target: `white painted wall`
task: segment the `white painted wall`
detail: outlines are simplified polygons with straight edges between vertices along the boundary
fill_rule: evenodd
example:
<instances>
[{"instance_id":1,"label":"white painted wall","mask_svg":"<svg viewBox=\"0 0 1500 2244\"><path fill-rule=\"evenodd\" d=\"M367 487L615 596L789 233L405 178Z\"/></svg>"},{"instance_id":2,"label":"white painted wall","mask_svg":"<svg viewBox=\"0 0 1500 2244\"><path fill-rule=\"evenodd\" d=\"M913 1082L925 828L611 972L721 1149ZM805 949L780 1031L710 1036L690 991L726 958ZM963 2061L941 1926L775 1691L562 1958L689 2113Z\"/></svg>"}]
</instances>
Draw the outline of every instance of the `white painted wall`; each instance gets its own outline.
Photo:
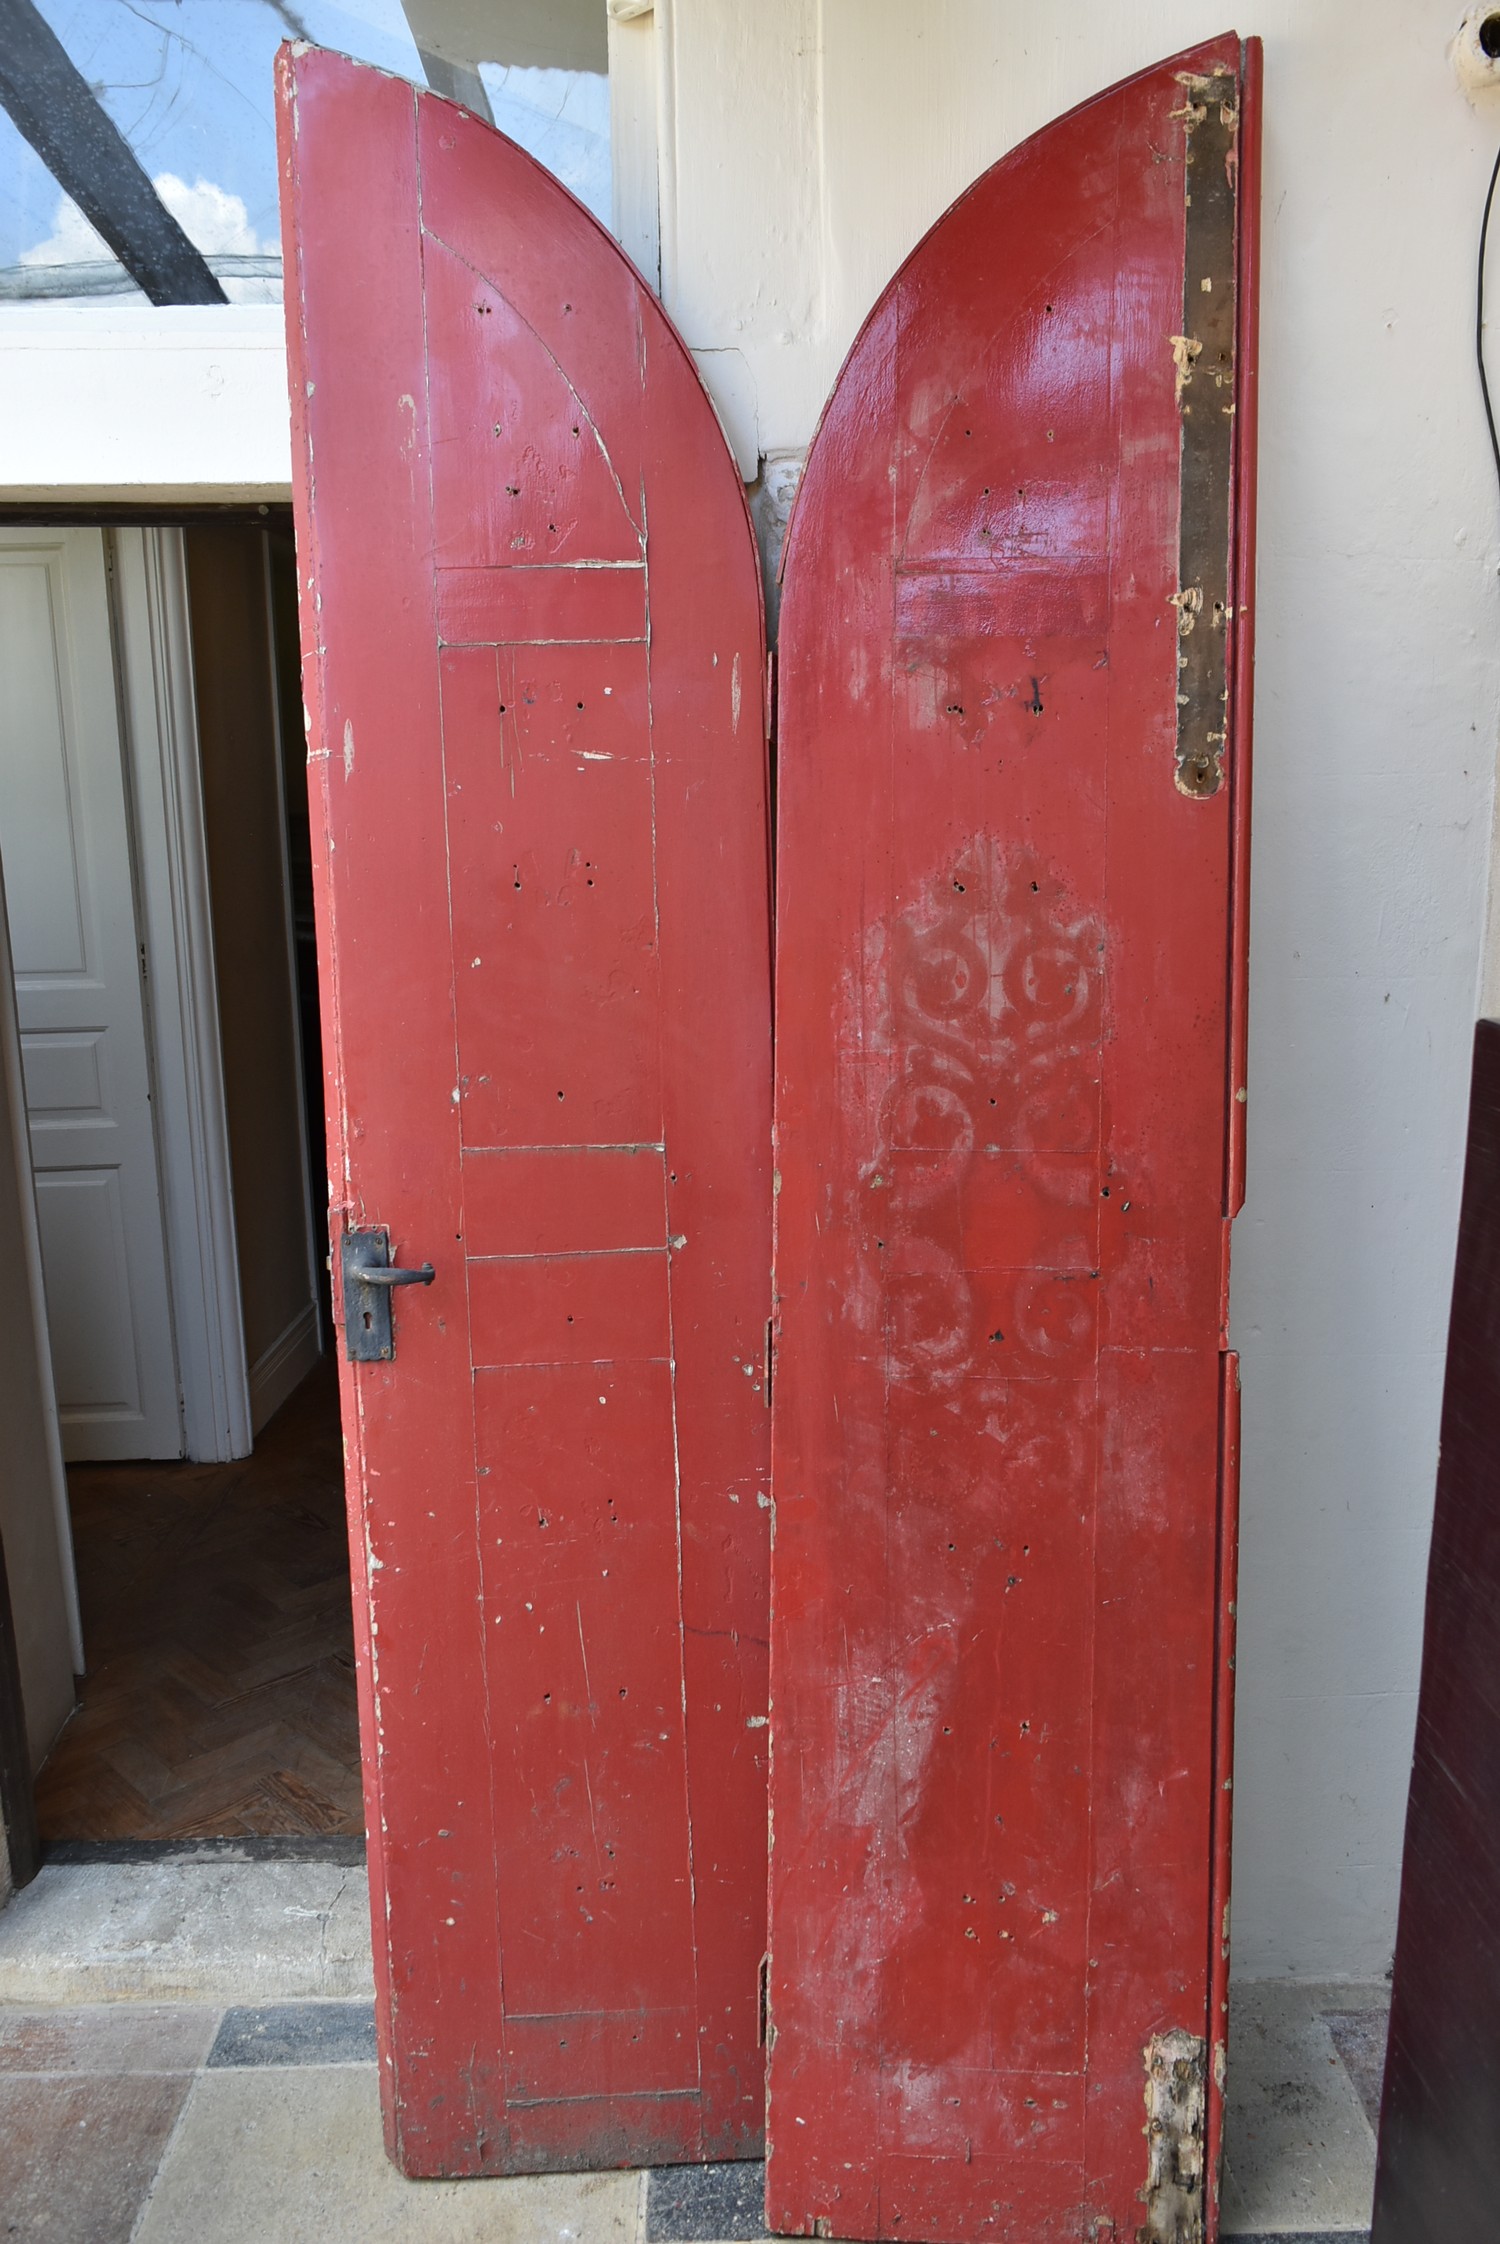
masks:
<instances>
[{"instance_id":1,"label":"white painted wall","mask_svg":"<svg viewBox=\"0 0 1500 2244\"><path fill-rule=\"evenodd\" d=\"M1471 363L1473 242L1500 116L1478 118L1456 90L1445 53L1459 0L1268 0L1238 27L1267 41L1260 609L1249 1201L1237 1235L1234 1328L1246 1384L1235 1960L1242 1973L1370 1974L1389 1960L1414 1701L1445 1329L1483 923L1500 675L1500 518ZM859 321L905 252L977 172L1064 107L1178 47L1226 29L1220 5L1191 0L657 0L662 285L741 452L800 453ZM0 496L275 497L288 487L284 394L275 311L61 311L0 311Z\"/></svg>"},{"instance_id":2,"label":"white painted wall","mask_svg":"<svg viewBox=\"0 0 1500 2244\"><path fill-rule=\"evenodd\" d=\"M282 313L277 305L235 305L154 310L147 306L14 304L0 308L0 501L166 504L195 500L284 500L290 496L290 440Z\"/></svg>"},{"instance_id":3,"label":"white painted wall","mask_svg":"<svg viewBox=\"0 0 1500 2244\"><path fill-rule=\"evenodd\" d=\"M1369 1974L1389 1961L1414 1707L1441 1379L1485 893L1500 645L1496 496L1472 364L1474 242L1500 115L1481 121L1456 90L1445 50L1461 9L1451 0L1262 0L1237 26L1266 39L1266 186L1249 1197L1235 1245L1234 1337L1244 1356L1245 1415L1235 1956L1240 1973ZM800 450L862 316L906 251L972 177L1032 129L1110 81L1227 26L1223 0L757 0L675 0L670 17L674 205L661 214L665 298L695 350L732 350L749 376L762 452Z\"/></svg>"}]
</instances>

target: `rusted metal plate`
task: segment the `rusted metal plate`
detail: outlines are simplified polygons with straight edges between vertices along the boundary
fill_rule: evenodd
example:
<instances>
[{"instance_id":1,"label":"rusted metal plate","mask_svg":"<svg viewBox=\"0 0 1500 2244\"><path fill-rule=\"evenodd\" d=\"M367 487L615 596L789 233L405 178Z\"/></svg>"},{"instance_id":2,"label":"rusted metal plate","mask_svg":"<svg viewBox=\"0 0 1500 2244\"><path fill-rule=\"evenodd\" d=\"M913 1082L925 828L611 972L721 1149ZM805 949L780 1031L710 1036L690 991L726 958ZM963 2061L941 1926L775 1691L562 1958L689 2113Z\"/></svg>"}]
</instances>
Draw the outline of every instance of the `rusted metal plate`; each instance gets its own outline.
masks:
<instances>
[{"instance_id":1,"label":"rusted metal plate","mask_svg":"<svg viewBox=\"0 0 1500 2244\"><path fill-rule=\"evenodd\" d=\"M738 477L687 354L617 247L543 170L491 130L435 97L324 53L284 49L279 68L297 488L335 1227L384 1227L392 1262L436 1271L394 1299L394 1357L343 1368L386 2129L408 2173L453 2175L746 2155L762 2135L757 1969L764 1943L770 1058L763 635L758 568Z\"/></svg>"},{"instance_id":2,"label":"rusted metal plate","mask_svg":"<svg viewBox=\"0 0 1500 2244\"><path fill-rule=\"evenodd\" d=\"M824 415L791 525L781 625L769 2206L778 2230L849 2237L1184 2244L1212 2233L1219 1969L1226 1881L1235 1378L1223 1322L1229 1217L1237 1203L1248 684L1248 405L1250 212L1236 190L1258 57L1229 36L1158 66L1046 129L983 177L922 243L870 317Z\"/></svg>"}]
</instances>

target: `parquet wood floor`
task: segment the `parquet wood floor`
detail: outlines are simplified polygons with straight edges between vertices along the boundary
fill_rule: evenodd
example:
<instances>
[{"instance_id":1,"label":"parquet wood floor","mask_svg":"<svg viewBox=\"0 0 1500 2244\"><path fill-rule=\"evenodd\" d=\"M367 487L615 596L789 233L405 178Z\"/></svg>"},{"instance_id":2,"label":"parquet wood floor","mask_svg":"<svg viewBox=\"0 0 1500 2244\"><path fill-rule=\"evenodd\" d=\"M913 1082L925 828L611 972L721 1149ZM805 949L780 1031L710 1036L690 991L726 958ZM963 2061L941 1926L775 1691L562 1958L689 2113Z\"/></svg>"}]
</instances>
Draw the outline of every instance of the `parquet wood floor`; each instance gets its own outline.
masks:
<instances>
[{"instance_id":1,"label":"parquet wood floor","mask_svg":"<svg viewBox=\"0 0 1500 2244\"><path fill-rule=\"evenodd\" d=\"M329 1359L304 1384L263 1432L250 1459L227 1465L94 1465L71 1468L69 1483L88 1671L80 1704L38 1780L38 1812L43 1839L137 1839L362 1832L363 1818L336 1379Z\"/></svg>"}]
</instances>

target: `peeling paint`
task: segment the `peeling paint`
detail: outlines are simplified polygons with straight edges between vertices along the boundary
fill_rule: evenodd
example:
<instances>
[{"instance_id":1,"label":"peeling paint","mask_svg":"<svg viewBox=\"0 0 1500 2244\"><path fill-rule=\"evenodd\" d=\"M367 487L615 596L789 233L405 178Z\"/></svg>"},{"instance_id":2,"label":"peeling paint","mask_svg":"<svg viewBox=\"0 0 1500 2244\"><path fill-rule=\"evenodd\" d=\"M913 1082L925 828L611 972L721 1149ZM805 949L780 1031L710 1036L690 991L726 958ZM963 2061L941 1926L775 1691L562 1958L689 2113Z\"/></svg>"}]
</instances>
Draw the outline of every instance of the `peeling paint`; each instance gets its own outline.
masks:
<instances>
[{"instance_id":1,"label":"peeling paint","mask_svg":"<svg viewBox=\"0 0 1500 2244\"><path fill-rule=\"evenodd\" d=\"M1147 2215L1136 2233L1136 2244L1204 2244L1204 2153L1207 2051L1204 2039L1181 2028L1151 2037L1145 2049L1148 2174L1141 2196Z\"/></svg>"},{"instance_id":2,"label":"peeling paint","mask_svg":"<svg viewBox=\"0 0 1500 2244\"><path fill-rule=\"evenodd\" d=\"M1174 334L1168 338L1172 352L1176 378L1176 394L1179 404L1184 390L1192 378L1193 363L1201 353L1202 345L1198 339L1186 335ZM1206 279L1203 285L1206 291L1212 285Z\"/></svg>"}]
</instances>

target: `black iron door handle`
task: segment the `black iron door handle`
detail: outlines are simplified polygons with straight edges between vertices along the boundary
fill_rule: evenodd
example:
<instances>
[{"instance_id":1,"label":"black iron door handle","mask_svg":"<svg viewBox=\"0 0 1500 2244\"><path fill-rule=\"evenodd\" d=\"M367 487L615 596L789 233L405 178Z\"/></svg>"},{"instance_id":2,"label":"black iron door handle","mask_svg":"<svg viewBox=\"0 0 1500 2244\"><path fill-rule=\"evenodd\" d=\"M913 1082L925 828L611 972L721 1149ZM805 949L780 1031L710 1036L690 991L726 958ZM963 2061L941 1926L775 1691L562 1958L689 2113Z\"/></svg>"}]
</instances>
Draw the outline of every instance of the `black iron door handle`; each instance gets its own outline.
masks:
<instances>
[{"instance_id":1,"label":"black iron door handle","mask_svg":"<svg viewBox=\"0 0 1500 2244\"><path fill-rule=\"evenodd\" d=\"M436 1274L430 1262L417 1267L391 1266L389 1232L382 1226L345 1231L341 1244L346 1351L351 1362L391 1361L395 1351L391 1293L397 1286L430 1285Z\"/></svg>"}]
</instances>

